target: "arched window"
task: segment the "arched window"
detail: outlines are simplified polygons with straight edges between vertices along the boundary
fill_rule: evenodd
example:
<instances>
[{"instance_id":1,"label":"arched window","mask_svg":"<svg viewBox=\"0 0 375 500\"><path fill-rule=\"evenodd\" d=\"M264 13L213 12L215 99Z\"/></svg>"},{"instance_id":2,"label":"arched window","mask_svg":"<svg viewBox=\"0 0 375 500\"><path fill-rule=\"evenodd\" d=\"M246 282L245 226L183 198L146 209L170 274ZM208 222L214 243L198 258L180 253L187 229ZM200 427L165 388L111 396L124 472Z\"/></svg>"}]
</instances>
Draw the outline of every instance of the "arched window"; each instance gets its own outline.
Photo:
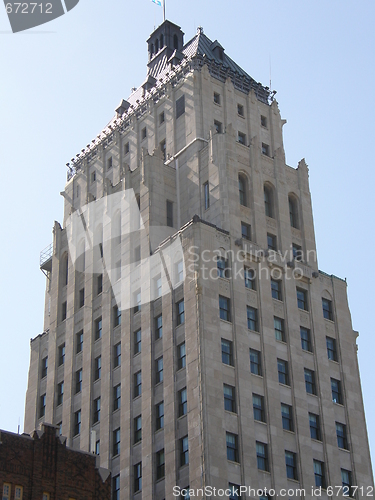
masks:
<instances>
[{"instance_id":1,"label":"arched window","mask_svg":"<svg viewBox=\"0 0 375 500\"><path fill-rule=\"evenodd\" d=\"M155 52L157 53L159 50L159 41L157 38L155 41Z\"/></svg>"},{"instance_id":2,"label":"arched window","mask_svg":"<svg viewBox=\"0 0 375 500\"><path fill-rule=\"evenodd\" d=\"M247 180L245 176L241 174L239 174L238 179L239 190L239 194L240 204L244 206L248 206L247 193Z\"/></svg>"},{"instance_id":3,"label":"arched window","mask_svg":"<svg viewBox=\"0 0 375 500\"><path fill-rule=\"evenodd\" d=\"M162 49L164 45L164 38L163 34L161 34L160 39L160 48Z\"/></svg>"},{"instance_id":4,"label":"arched window","mask_svg":"<svg viewBox=\"0 0 375 500\"><path fill-rule=\"evenodd\" d=\"M265 212L266 216L273 218L274 218L273 201L273 192L272 188L268 185L264 185L264 196Z\"/></svg>"},{"instance_id":5,"label":"arched window","mask_svg":"<svg viewBox=\"0 0 375 500\"><path fill-rule=\"evenodd\" d=\"M299 228L298 213L298 204L297 199L292 195L288 195L289 206L290 222L291 226L298 229Z\"/></svg>"},{"instance_id":6,"label":"arched window","mask_svg":"<svg viewBox=\"0 0 375 500\"><path fill-rule=\"evenodd\" d=\"M178 36L175 34L173 38L174 45L174 49L178 50L179 46L178 48Z\"/></svg>"}]
</instances>

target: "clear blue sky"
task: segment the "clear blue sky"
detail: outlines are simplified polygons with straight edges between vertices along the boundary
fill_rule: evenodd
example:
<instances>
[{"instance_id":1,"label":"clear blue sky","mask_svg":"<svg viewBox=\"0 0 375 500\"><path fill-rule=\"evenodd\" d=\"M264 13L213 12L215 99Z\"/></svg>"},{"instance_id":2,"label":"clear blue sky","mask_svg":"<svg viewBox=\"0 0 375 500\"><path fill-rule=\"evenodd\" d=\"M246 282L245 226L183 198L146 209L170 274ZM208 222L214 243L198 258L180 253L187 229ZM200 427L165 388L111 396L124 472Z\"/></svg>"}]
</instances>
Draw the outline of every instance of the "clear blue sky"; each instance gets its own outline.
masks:
<instances>
[{"instance_id":1,"label":"clear blue sky","mask_svg":"<svg viewBox=\"0 0 375 500\"><path fill-rule=\"evenodd\" d=\"M22 428L29 359L29 339L42 332L45 278L39 269L39 252L52 241L53 220L62 221L63 201L59 193L63 190L66 178L66 163L98 134L111 118L118 103L129 95L131 87L141 85L146 75L147 49L145 40L162 19L162 9L147 0L80 0L78 6L65 16L29 32L12 35L4 9L0 8L0 56L1 78L0 107L0 150L1 176L0 191L2 244L0 250L3 271L1 277L0 428L16 432L19 417ZM200 24L211 39L218 39L228 54L256 80L269 86L271 58L273 87L276 91L282 117L288 121L284 128L285 147L288 164L295 167L303 156L309 165L319 263L320 270L346 278L354 329L359 331L359 358L370 443L375 453L375 409L373 371L375 344L371 315L374 292L374 274L371 257L374 244L374 223L370 204L374 190L373 146L374 142L374 83L375 2L371 0L270 0L266 2L239 0L233 3L223 0L189 1L167 0L167 17L183 28L186 41L193 36Z\"/></svg>"}]
</instances>

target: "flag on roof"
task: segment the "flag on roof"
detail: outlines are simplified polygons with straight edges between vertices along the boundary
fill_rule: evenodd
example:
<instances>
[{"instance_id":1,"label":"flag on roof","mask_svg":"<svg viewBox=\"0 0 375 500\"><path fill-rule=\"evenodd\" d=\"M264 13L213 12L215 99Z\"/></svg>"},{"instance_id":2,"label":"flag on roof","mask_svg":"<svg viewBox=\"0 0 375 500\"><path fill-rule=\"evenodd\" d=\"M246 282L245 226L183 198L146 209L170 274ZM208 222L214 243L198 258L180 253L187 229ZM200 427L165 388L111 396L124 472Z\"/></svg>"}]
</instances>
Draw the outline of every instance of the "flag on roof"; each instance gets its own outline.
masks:
<instances>
[{"instance_id":1,"label":"flag on roof","mask_svg":"<svg viewBox=\"0 0 375 500\"><path fill-rule=\"evenodd\" d=\"M151 0L152 2L159 6L162 6L162 1L160 0Z\"/></svg>"}]
</instances>

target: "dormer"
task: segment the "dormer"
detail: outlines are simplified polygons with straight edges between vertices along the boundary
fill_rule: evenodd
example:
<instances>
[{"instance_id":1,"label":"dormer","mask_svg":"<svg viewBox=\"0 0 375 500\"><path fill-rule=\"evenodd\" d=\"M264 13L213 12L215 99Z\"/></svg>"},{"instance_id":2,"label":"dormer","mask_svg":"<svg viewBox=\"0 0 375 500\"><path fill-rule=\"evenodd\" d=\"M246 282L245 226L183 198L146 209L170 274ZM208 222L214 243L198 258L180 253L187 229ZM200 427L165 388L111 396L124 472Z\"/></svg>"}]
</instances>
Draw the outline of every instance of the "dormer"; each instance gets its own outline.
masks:
<instances>
[{"instance_id":1,"label":"dormer","mask_svg":"<svg viewBox=\"0 0 375 500\"><path fill-rule=\"evenodd\" d=\"M179 26L169 21L164 21L150 36L147 41L148 47L148 73L153 75L155 77L164 65L160 65L161 60L165 57L165 63L167 62L175 51L180 51L184 44L184 34Z\"/></svg>"},{"instance_id":2,"label":"dormer","mask_svg":"<svg viewBox=\"0 0 375 500\"><path fill-rule=\"evenodd\" d=\"M216 58L221 61L224 61L224 50L225 50L220 43L216 40L211 44L210 48Z\"/></svg>"}]
</instances>

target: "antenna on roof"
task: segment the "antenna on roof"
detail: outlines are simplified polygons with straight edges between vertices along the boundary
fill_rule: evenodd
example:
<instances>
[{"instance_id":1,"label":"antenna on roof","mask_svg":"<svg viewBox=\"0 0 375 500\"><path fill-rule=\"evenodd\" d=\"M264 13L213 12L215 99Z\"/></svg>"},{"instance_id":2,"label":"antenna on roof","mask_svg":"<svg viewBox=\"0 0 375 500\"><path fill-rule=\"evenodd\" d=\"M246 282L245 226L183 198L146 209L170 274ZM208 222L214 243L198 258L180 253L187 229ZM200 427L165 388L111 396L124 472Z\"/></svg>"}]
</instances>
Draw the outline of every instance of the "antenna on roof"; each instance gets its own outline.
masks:
<instances>
[{"instance_id":1,"label":"antenna on roof","mask_svg":"<svg viewBox=\"0 0 375 500\"><path fill-rule=\"evenodd\" d=\"M20 434L20 418L19 416L18 425L18 434Z\"/></svg>"},{"instance_id":2,"label":"antenna on roof","mask_svg":"<svg viewBox=\"0 0 375 500\"><path fill-rule=\"evenodd\" d=\"M272 91L272 87L271 74L271 54L269 57L270 74L270 92Z\"/></svg>"},{"instance_id":3,"label":"antenna on roof","mask_svg":"<svg viewBox=\"0 0 375 500\"><path fill-rule=\"evenodd\" d=\"M166 0L163 0L163 22L165 22L166 18Z\"/></svg>"}]
</instances>

